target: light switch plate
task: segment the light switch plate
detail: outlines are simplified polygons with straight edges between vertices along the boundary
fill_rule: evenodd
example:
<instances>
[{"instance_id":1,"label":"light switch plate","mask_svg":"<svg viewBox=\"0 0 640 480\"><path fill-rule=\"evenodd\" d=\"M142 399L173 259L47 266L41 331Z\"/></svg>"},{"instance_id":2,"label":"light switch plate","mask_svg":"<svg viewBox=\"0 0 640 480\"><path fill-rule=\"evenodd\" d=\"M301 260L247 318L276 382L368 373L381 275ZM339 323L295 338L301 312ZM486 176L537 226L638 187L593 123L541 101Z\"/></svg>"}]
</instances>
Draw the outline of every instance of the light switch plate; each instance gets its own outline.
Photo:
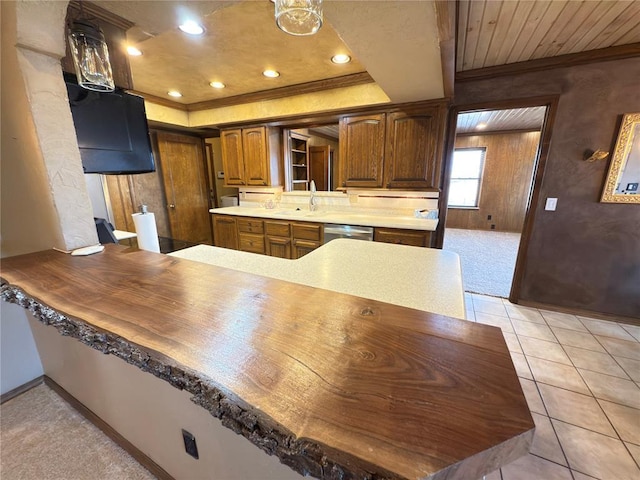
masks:
<instances>
[{"instance_id":1,"label":"light switch plate","mask_svg":"<svg viewBox=\"0 0 640 480\"><path fill-rule=\"evenodd\" d=\"M555 211L557 206L557 200L559 199L550 197L546 199L545 210L548 211Z\"/></svg>"},{"instance_id":2,"label":"light switch plate","mask_svg":"<svg viewBox=\"0 0 640 480\"><path fill-rule=\"evenodd\" d=\"M224 172L222 171L218 171L217 174L217 178L220 179L224 179Z\"/></svg>"}]
</instances>

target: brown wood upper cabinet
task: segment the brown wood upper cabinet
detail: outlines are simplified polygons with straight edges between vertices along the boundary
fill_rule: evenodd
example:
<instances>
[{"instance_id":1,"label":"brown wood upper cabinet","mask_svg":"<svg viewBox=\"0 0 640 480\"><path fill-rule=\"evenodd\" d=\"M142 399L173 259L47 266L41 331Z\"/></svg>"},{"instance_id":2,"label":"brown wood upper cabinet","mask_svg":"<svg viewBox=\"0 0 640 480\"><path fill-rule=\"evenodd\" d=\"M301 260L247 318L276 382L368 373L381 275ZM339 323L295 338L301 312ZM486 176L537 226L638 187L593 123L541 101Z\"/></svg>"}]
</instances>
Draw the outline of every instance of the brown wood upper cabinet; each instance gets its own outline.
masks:
<instances>
[{"instance_id":1,"label":"brown wood upper cabinet","mask_svg":"<svg viewBox=\"0 0 640 480\"><path fill-rule=\"evenodd\" d=\"M272 186L281 184L281 171L279 158L280 152L280 137L278 129L262 126L250 128L223 130L221 134L222 161L225 174L225 185L232 186Z\"/></svg>"},{"instance_id":2,"label":"brown wood upper cabinet","mask_svg":"<svg viewBox=\"0 0 640 480\"><path fill-rule=\"evenodd\" d=\"M339 142L341 165L341 187L360 187L379 188L383 186L383 171L385 140L385 113L376 114L345 117L340 120L339 131Z\"/></svg>"},{"instance_id":3,"label":"brown wood upper cabinet","mask_svg":"<svg viewBox=\"0 0 640 480\"><path fill-rule=\"evenodd\" d=\"M386 125L386 141L384 186L388 188L437 188L440 174L439 146L439 106L416 112L395 112L387 114Z\"/></svg>"},{"instance_id":4,"label":"brown wood upper cabinet","mask_svg":"<svg viewBox=\"0 0 640 480\"><path fill-rule=\"evenodd\" d=\"M438 188L440 174L442 146L444 141L445 105L440 103L432 105L425 105L369 115L342 117L340 124L340 186L344 188L349 187L381 188L404 188L413 189Z\"/></svg>"}]
</instances>

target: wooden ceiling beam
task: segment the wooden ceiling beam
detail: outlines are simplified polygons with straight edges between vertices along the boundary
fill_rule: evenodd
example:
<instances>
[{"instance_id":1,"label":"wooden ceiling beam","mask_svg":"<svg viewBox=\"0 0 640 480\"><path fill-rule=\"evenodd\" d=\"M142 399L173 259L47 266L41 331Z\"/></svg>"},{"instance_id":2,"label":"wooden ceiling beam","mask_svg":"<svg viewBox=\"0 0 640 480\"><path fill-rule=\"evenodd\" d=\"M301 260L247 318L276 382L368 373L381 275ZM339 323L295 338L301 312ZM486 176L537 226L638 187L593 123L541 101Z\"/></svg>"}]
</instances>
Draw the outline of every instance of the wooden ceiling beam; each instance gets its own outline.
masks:
<instances>
[{"instance_id":1,"label":"wooden ceiling beam","mask_svg":"<svg viewBox=\"0 0 640 480\"><path fill-rule=\"evenodd\" d=\"M570 54L502 65L488 67L457 72L454 79L459 82L487 79L500 76L519 74L558 68L568 67L585 64L606 61L616 60L635 57L640 57L640 43L629 44Z\"/></svg>"}]
</instances>

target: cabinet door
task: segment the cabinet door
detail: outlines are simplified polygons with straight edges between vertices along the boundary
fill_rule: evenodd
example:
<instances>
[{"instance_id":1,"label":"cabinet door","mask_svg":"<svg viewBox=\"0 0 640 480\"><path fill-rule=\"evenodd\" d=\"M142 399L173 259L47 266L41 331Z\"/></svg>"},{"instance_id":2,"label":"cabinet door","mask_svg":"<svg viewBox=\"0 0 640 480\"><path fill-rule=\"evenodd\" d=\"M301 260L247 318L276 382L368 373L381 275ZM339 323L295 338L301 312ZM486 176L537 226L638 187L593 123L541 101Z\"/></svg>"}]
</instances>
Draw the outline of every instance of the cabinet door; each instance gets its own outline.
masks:
<instances>
[{"instance_id":1,"label":"cabinet door","mask_svg":"<svg viewBox=\"0 0 640 480\"><path fill-rule=\"evenodd\" d=\"M208 180L204 155L204 146L201 138L162 132L158 132L157 141L160 169L165 191L170 232L172 239L181 240L196 243L206 243L211 244L211 230L209 210Z\"/></svg>"},{"instance_id":2,"label":"cabinet door","mask_svg":"<svg viewBox=\"0 0 640 480\"><path fill-rule=\"evenodd\" d=\"M321 242L306 240L293 240L293 259L298 259L314 250L320 246L321 246Z\"/></svg>"},{"instance_id":3,"label":"cabinet door","mask_svg":"<svg viewBox=\"0 0 640 480\"><path fill-rule=\"evenodd\" d=\"M427 231L380 228L375 228L374 233L374 241L379 242L389 243L422 247L430 247L431 232Z\"/></svg>"},{"instance_id":4,"label":"cabinet door","mask_svg":"<svg viewBox=\"0 0 640 480\"><path fill-rule=\"evenodd\" d=\"M387 115L386 128L386 143L385 176L384 185L388 188L438 188L440 160L437 158L439 133L439 107L434 107L425 111L418 113L394 112Z\"/></svg>"},{"instance_id":5,"label":"cabinet door","mask_svg":"<svg viewBox=\"0 0 640 480\"><path fill-rule=\"evenodd\" d=\"M234 130L225 130L221 132L221 144L223 169L225 176L224 181L225 185L246 185L242 135L241 129Z\"/></svg>"},{"instance_id":6,"label":"cabinet door","mask_svg":"<svg viewBox=\"0 0 640 480\"><path fill-rule=\"evenodd\" d=\"M266 251L267 255L281 258L290 259L292 250L292 242L290 237L277 237L265 235Z\"/></svg>"},{"instance_id":7,"label":"cabinet door","mask_svg":"<svg viewBox=\"0 0 640 480\"><path fill-rule=\"evenodd\" d=\"M213 227L214 245L218 247L233 249L238 250L238 237L235 217L224 215L213 215Z\"/></svg>"},{"instance_id":8,"label":"cabinet door","mask_svg":"<svg viewBox=\"0 0 640 480\"><path fill-rule=\"evenodd\" d=\"M345 187L363 187L378 188L382 187L384 178L383 165L385 142L385 113L361 116L346 117L340 120L339 140L341 171L340 186Z\"/></svg>"},{"instance_id":9,"label":"cabinet door","mask_svg":"<svg viewBox=\"0 0 640 480\"><path fill-rule=\"evenodd\" d=\"M269 184L269 160L267 142L266 127L256 127L242 130L242 137L244 157L244 162L246 185L261 186L265 186Z\"/></svg>"}]
</instances>

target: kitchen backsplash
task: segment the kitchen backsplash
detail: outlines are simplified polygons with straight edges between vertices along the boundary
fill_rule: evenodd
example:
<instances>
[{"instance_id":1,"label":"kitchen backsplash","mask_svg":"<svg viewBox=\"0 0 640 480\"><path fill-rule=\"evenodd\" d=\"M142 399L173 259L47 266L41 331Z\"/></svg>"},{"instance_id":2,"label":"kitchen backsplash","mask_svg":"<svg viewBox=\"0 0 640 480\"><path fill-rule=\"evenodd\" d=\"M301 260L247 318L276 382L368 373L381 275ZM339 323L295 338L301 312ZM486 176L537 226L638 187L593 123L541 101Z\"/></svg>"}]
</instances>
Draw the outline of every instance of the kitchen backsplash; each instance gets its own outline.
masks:
<instances>
[{"instance_id":1,"label":"kitchen backsplash","mask_svg":"<svg viewBox=\"0 0 640 480\"><path fill-rule=\"evenodd\" d=\"M431 215L437 217L439 192L406 191L396 190L370 190L352 189L345 192L332 192L322 191L314 194L318 210L339 211L359 211L366 214L404 216L415 216L417 211L424 211L418 214L425 216L431 211ZM283 192L282 187L241 187L239 191L239 205L244 207L259 208L272 208L287 209L292 208L309 209L310 191L303 191Z\"/></svg>"}]
</instances>

